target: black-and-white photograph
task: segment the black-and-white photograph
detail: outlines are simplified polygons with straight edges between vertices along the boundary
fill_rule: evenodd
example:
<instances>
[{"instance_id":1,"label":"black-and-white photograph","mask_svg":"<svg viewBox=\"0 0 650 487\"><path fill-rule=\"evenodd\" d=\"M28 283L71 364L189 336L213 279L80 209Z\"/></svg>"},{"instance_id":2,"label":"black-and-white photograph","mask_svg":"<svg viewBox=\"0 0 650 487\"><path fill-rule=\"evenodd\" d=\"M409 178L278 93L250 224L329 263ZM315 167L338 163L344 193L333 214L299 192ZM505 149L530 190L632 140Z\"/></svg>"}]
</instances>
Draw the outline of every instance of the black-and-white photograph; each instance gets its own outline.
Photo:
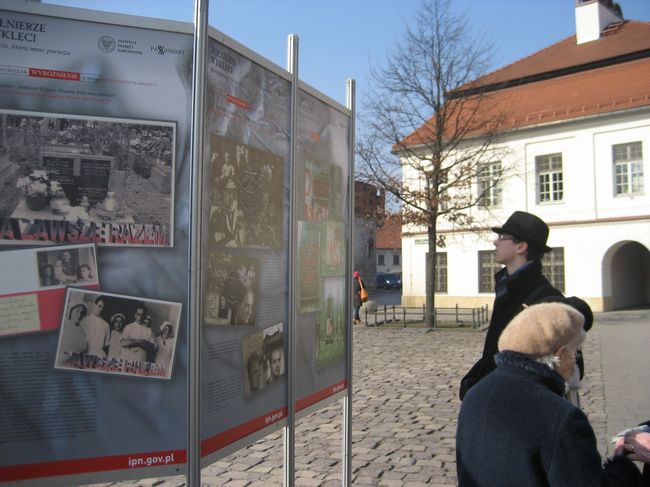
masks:
<instances>
[{"instance_id":1,"label":"black-and-white photograph","mask_svg":"<svg viewBox=\"0 0 650 487\"><path fill-rule=\"evenodd\" d=\"M176 125L166 122L97 118L0 110L1 139L0 146L0 244L30 244L46 242L88 242L102 245L172 247Z\"/></svg>"},{"instance_id":2,"label":"black-and-white photograph","mask_svg":"<svg viewBox=\"0 0 650 487\"><path fill-rule=\"evenodd\" d=\"M342 182L341 169L337 166L309 159L308 158L305 162L305 184L304 195L305 199L304 212L304 220L309 221L339 220L342 218L341 211L342 204L340 190Z\"/></svg>"},{"instance_id":3,"label":"black-and-white photograph","mask_svg":"<svg viewBox=\"0 0 650 487\"><path fill-rule=\"evenodd\" d=\"M181 303L169 302L68 288L60 329L59 341L55 362L55 368L114 374L169 379L172 371L181 313Z\"/></svg>"},{"instance_id":4,"label":"black-and-white photograph","mask_svg":"<svg viewBox=\"0 0 650 487\"><path fill-rule=\"evenodd\" d=\"M241 343L241 348L243 368L244 388L244 397L249 397L263 390L265 386L265 382L263 379L263 372L265 364L263 346L263 339L261 331L257 331L242 338Z\"/></svg>"},{"instance_id":5,"label":"black-and-white photograph","mask_svg":"<svg viewBox=\"0 0 650 487\"><path fill-rule=\"evenodd\" d=\"M262 330L263 353L264 357L263 380L268 384L275 382L285 375L284 342L283 323L279 323Z\"/></svg>"},{"instance_id":6,"label":"black-and-white photograph","mask_svg":"<svg viewBox=\"0 0 650 487\"><path fill-rule=\"evenodd\" d=\"M258 294L259 260L247 257L218 251L208 253L208 267L206 275L206 291L203 305L203 323L211 325L241 325L250 326L255 325Z\"/></svg>"},{"instance_id":7,"label":"black-and-white photograph","mask_svg":"<svg viewBox=\"0 0 650 487\"><path fill-rule=\"evenodd\" d=\"M95 248L91 244L81 246L65 246L50 248L46 250L36 252L40 287L99 284L99 280Z\"/></svg>"},{"instance_id":8,"label":"black-and-white photograph","mask_svg":"<svg viewBox=\"0 0 650 487\"><path fill-rule=\"evenodd\" d=\"M249 397L277 381L285 375L284 341L283 328L283 323L279 323L243 337L241 342L242 362L244 366L244 396Z\"/></svg>"},{"instance_id":9,"label":"black-and-white photograph","mask_svg":"<svg viewBox=\"0 0 650 487\"><path fill-rule=\"evenodd\" d=\"M212 247L247 248L263 248L279 250L282 244L283 165L281 157L213 134L211 141L212 152L209 166L211 171L210 186L209 225L209 240Z\"/></svg>"}]
</instances>

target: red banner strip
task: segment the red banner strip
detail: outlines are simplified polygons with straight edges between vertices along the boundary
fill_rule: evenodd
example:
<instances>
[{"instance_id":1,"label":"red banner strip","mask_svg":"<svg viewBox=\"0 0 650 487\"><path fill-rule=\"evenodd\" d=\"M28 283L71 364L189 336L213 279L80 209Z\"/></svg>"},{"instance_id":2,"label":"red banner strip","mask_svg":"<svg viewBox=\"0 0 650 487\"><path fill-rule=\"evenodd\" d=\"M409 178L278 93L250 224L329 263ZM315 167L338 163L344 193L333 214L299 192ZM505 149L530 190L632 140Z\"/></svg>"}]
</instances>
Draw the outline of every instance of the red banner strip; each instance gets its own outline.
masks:
<instances>
[{"instance_id":1,"label":"red banner strip","mask_svg":"<svg viewBox=\"0 0 650 487\"><path fill-rule=\"evenodd\" d=\"M48 78L66 80L76 81L80 81L80 73L48 69L34 68L29 68L29 76L32 77Z\"/></svg>"},{"instance_id":2,"label":"red banner strip","mask_svg":"<svg viewBox=\"0 0 650 487\"><path fill-rule=\"evenodd\" d=\"M323 389L311 395L301 399L296 402L296 411L300 411L329 397L341 391L346 389L347 385L347 381L343 380L343 381Z\"/></svg>"},{"instance_id":3,"label":"red banner strip","mask_svg":"<svg viewBox=\"0 0 650 487\"><path fill-rule=\"evenodd\" d=\"M185 449L168 451L99 457L28 464L0 467L0 482L13 481L54 476L72 475L102 471L121 470L167 465L183 464L187 461Z\"/></svg>"}]
</instances>

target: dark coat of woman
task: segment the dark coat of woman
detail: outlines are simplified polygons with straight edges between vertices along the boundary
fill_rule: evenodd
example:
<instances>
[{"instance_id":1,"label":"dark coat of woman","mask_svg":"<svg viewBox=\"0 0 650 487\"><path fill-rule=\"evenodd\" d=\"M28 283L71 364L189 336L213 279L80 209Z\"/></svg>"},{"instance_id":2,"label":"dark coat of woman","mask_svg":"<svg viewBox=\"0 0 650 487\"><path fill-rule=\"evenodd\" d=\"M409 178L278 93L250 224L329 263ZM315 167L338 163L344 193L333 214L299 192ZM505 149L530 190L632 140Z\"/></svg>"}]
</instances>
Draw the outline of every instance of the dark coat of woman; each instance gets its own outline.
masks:
<instances>
[{"instance_id":1,"label":"dark coat of woman","mask_svg":"<svg viewBox=\"0 0 650 487\"><path fill-rule=\"evenodd\" d=\"M482 486L507 487L563 487L636 486L640 480L640 473L631 461L620 455L602 465L593 429L582 411L563 398L565 382L558 373L546 366L515 352L503 351L496 356L498 367L467 393L459 412L456 446L457 474L460 487Z\"/></svg>"},{"instance_id":2,"label":"dark coat of woman","mask_svg":"<svg viewBox=\"0 0 650 487\"><path fill-rule=\"evenodd\" d=\"M495 276L496 288L502 279L506 279L505 283L506 289L502 294L497 293L493 306L493 310L481 358L479 359L461 381L460 390L460 398L463 399L468 390L495 368L494 357L498 350L498 341L501 334L507 325L523 308L523 304L529 305L545 297L552 296L562 296L562 293L552 286L548 280L543 276L541 262L534 260L511 276L507 276L506 268L501 269Z\"/></svg>"},{"instance_id":3,"label":"dark coat of woman","mask_svg":"<svg viewBox=\"0 0 650 487\"><path fill-rule=\"evenodd\" d=\"M361 286L360 281L362 282L360 277L358 278L353 278L354 289L353 296L353 306L356 307L360 307L362 306L362 302L360 294L361 290Z\"/></svg>"}]
</instances>

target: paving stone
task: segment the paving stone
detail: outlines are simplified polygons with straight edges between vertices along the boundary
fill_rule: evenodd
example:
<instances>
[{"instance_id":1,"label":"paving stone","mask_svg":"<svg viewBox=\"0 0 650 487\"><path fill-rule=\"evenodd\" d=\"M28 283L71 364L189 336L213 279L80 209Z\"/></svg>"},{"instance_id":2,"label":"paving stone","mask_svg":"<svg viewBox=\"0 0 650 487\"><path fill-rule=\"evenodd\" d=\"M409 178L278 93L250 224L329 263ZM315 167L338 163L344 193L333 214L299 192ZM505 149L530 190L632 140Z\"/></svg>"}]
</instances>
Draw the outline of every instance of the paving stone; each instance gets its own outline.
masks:
<instances>
[{"instance_id":1,"label":"paving stone","mask_svg":"<svg viewBox=\"0 0 650 487\"><path fill-rule=\"evenodd\" d=\"M472 330L435 330L429 334L416 329L386 329L379 327L359 327L354 330L354 372L352 478L354 487L415 487L456 486L455 445L456 420L460 404L457 393L460 378L480 355L485 333ZM619 424L634 425L637 416L647 416L647 406L650 402L650 354L627 355L624 348L630 340L646 349L650 339L650 311L636 311L597 314L594 327L588 334L583 348L586 365L586 373L581 392L581 403L593 426L601 453L611 449L610 437L615 433ZM299 420L296 429L296 486L340 486L341 470L341 405L337 402ZM282 487L283 483L282 461L283 447L282 433L278 431L202 469L202 486ZM105 487L153 486L176 487L184 486L185 476L114 483ZM625 366L621 364L620 357L625 357Z\"/></svg>"}]
</instances>

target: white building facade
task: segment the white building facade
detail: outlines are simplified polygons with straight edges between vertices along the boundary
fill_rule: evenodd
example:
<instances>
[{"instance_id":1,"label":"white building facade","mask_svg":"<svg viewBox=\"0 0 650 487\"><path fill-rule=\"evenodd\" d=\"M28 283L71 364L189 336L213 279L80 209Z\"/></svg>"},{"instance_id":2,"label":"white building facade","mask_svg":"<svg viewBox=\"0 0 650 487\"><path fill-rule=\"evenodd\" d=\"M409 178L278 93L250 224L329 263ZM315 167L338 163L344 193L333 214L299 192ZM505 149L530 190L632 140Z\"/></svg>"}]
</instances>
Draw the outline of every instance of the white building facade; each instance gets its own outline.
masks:
<instances>
[{"instance_id":1,"label":"white building facade","mask_svg":"<svg viewBox=\"0 0 650 487\"><path fill-rule=\"evenodd\" d=\"M527 66L510 65L510 72L495 72L504 79L509 75L530 78L530 82L508 85L496 95L516 101L521 99L514 117L520 117L504 134L497 149L505 155L494 163L507 170L508 175L491 191L485 205L472 208L471 213L480 224L471 231L453 231L441 221L438 231L446 233L446 247L437 249L436 306L482 306L493 302L493 274L500 267L494 263L491 226L500 226L516 209L533 213L548 223L550 230L548 244L554 250L544 258L544 274L568 296L574 295L586 300L596 312L650 304L650 112L650 82L642 82L650 72L650 24L617 22L614 35L588 41L599 45L587 46L588 55L573 38L553 46L571 60L558 68L548 52L540 51L540 57L531 56L523 62L545 67L546 72L536 73ZM425 296L425 260L428 249L426 230L404 226L402 240L403 280L403 305L421 305ZM631 37L643 38L645 31L647 39L628 49ZM607 62L607 49L612 49L617 61ZM642 51L645 42L646 56L622 51ZM602 10L602 2L585 2ZM579 9L590 5L577 5L577 20ZM477 180L475 191L481 191ZM581 63L587 68L574 68Z\"/></svg>"}]
</instances>

